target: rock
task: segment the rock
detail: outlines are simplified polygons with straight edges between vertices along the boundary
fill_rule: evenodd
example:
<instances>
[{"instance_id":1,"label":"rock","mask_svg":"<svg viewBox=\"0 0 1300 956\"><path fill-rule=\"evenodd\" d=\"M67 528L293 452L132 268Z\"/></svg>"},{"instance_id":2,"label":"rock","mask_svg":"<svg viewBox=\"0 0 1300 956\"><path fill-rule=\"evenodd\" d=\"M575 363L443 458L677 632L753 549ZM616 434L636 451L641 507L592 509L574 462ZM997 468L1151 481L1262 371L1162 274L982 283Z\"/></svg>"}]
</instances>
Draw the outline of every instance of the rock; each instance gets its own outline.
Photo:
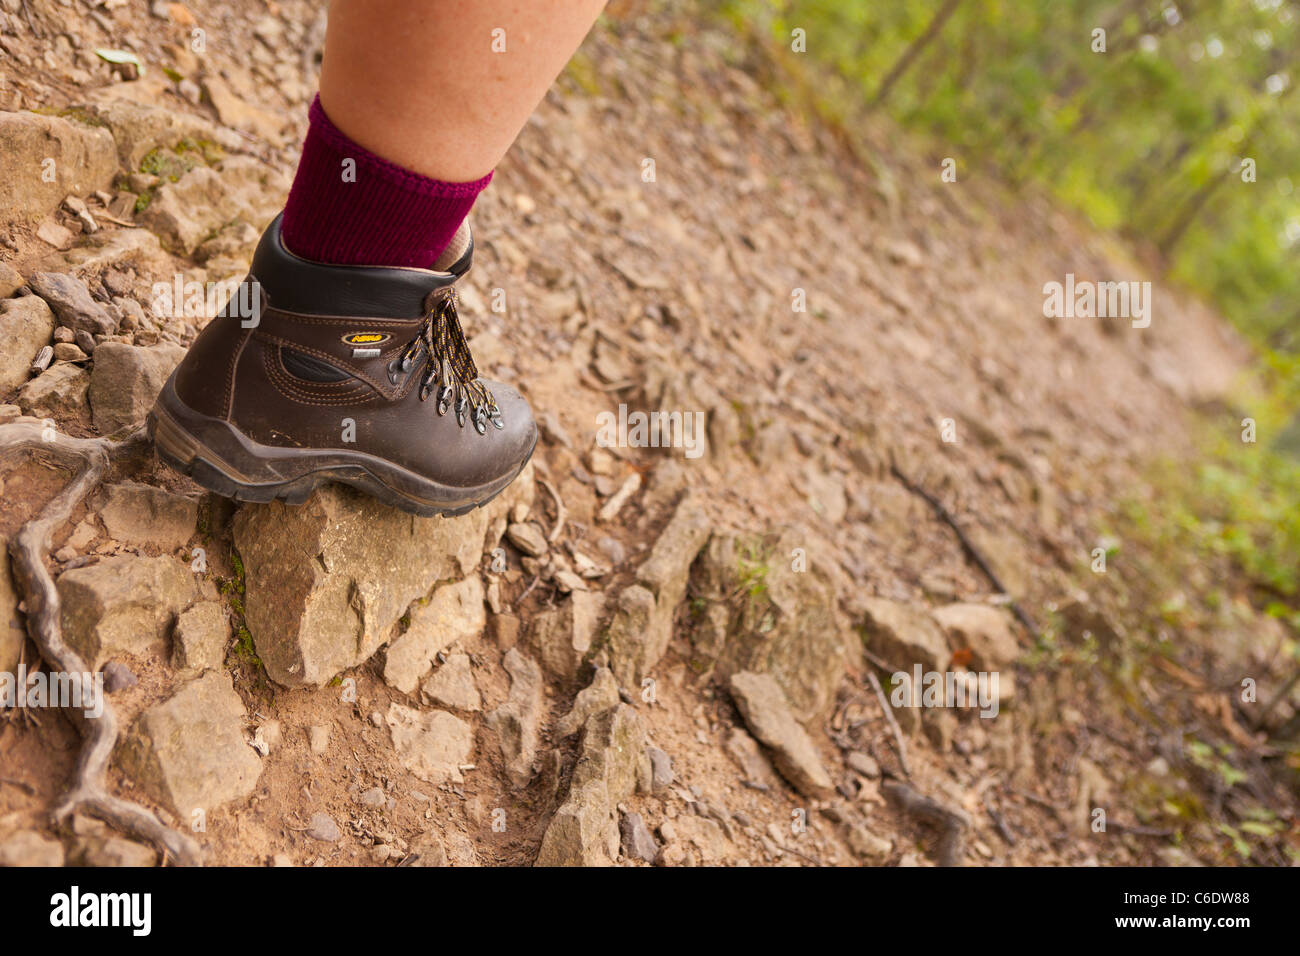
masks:
<instances>
[{"instance_id":1,"label":"rock","mask_svg":"<svg viewBox=\"0 0 1300 956\"><path fill-rule=\"evenodd\" d=\"M15 673L19 662L26 633L24 618L18 610L19 596L15 588L11 574L8 540L0 536L0 673Z\"/></svg>"},{"instance_id":2,"label":"rock","mask_svg":"<svg viewBox=\"0 0 1300 956\"><path fill-rule=\"evenodd\" d=\"M33 272L27 279L34 293L46 302L52 310L59 325L71 328L75 331L83 330L93 335L111 334L116 331L117 323L104 306L92 298L85 283L69 275L51 272Z\"/></svg>"},{"instance_id":3,"label":"rock","mask_svg":"<svg viewBox=\"0 0 1300 956\"><path fill-rule=\"evenodd\" d=\"M859 857L869 862L878 864L884 862L893 851L893 845L891 841L875 834L864 824L858 823L849 826L846 835L846 839L852 852Z\"/></svg>"},{"instance_id":4,"label":"rock","mask_svg":"<svg viewBox=\"0 0 1300 956\"><path fill-rule=\"evenodd\" d=\"M650 772L640 765L646 761L644 732L635 711L622 703L614 709L592 716L588 721L567 797L548 824L535 866L595 866L612 864L618 852L620 842L616 807L634 792L638 777Z\"/></svg>"},{"instance_id":5,"label":"rock","mask_svg":"<svg viewBox=\"0 0 1300 956\"><path fill-rule=\"evenodd\" d=\"M956 603L936 609L931 614L947 636L949 646L955 650L966 649L970 651L971 669L978 671L999 671L1010 668L1020 652L1009 614L1001 609L982 604Z\"/></svg>"},{"instance_id":6,"label":"rock","mask_svg":"<svg viewBox=\"0 0 1300 956\"><path fill-rule=\"evenodd\" d=\"M632 584L620 592L606 632L606 641L619 681L629 686L639 686L640 673L644 666L645 654L645 638L656 610L656 596L647 588L638 584Z\"/></svg>"},{"instance_id":7,"label":"rock","mask_svg":"<svg viewBox=\"0 0 1300 956\"><path fill-rule=\"evenodd\" d=\"M95 426L101 434L108 434L120 428L142 422L167 379L187 352L183 347L168 344L140 347L114 342L104 342L95 349L89 395Z\"/></svg>"},{"instance_id":8,"label":"rock","mask_svg":"<svg viewBox=\"0 0 1300 956\"><path fill-rule=\"evenodd\" d=\"M532 557L540 557L546 554L549 549L548 543L540 528L532 522L510 524L506 533L506 538L525 555Z\"/></svg>"},{"instance_id":9,"label":"rock","mask_svg":"<svg viewBox=\"0 0 1300 956\"><path fill-rule=\"evenodd\" d=\"M942 632L929 614L907 605L881 598L862 598L867 641L870 648L890 666L910 671L913 664L920 663L926 670L947 671L951 659L951 653Z\"/></svg>"},{"instance_id":10,"label":"rock","mask_svg":"<svg viewBox=\"0 0 1300 956\"><path fill-rule=\"evenodd\" d=\"M236 219L249 223L264 222L272 216L273 196L283 196L272 183L278 176L268 167L248 158L233 158L221 162L220 171L201 165L186 172L175 182L166 182L158 188L151 202L137 217L139 222L157 234L165 247L178 254L192 255L200 244Z\"/></svg>"},{"instance_id":11,"label":"rock","mask_svg":"<svg viewBox=\"0 0 1300 956\"><path fill-rule=\"evenodd\" d=\"M280 138L279 133L285 124L284 120L237 97L220 76L214 74L204 77L201 84L202 90L215 109L222 124L226 126L240 129L277 144Z\"/></svg>"},{"instance_id":12,"label":"rock","mask_svg":"<svg viewBox=\"0 0 1300 956\"><path fill-rule=\"evenodd\" d=\"M732 728L727 738L726 747L727 753L733 757L749 782L771 788L777 784L777 777L770 760L756 741L743 728Z\"/></svg>"},{"instance_id":13,"label":"rock","mask_svg":"<svg viewBox=\"0 0 1300 956\"><path fill-rule=\"evenodd\" d=\"M88 361L88 355L78 346L72 343L56 343L53 348L53 357L55 362L62 362L79 363Z\"/></svg>"},{"instance_id":14,"label":"rock","mask_svg":"<svg viewBox=\"0 0 1300 956\"><path fill-rule=\"evenodd\" d=\"M73 819L74 841L67 860L69 865L87 867L120 867L135 868L157 866L157 853L153 848L118 837L104 823L78 814Z\"/></svg>"},{"instance_id":15,"label":"rock","mask_svg":"<svg viewBox=\"0 0 1300 956\"><path fill-rule=\"evenodd\" d=\"M366 791L357 797L358 802L366 806L373 808L382 808L387 805L388 799L384 792L380 789L376 787Z\"/></svg>"},{"instance_id":16,"label":"rock","mask_svg":"<svg viewBox=\"0 0 1300 956\"><path fill-rule=\"evenodd\" d=\"M316 812L310 818L306 832L307 836L320 842L333 843L341 839L341 832L336 822L328 814L321 812Z\"/></svg>"},{"instance_id":17,"label":"rock","mask_svg":"<svg viewBox=\"0 0 1300 956\"><path fill-rule=\"evenodd\" d=\"M813 740L794 717L779 685L770 675L742 671L731 675L730 692L747 725L755 737L769 749L778 770L800 793L810 797L823 796L833 788L833 783L822 763Z\"/></svg>"},{"instance_id":18,"label":"rock","mask_svg":"<svg viewBox=\"0 0 1300 956\"><path fill-rule=\"evenodd\" d=\"M197 500L156 487L130 482L104 486L104 502L98 511L110 537L127 544L157 547L164 551L175 551L185 546L196 531L198 512Z\"/></svg>"},{"instance_id":19,"label":"rock","mask_svg":"<svg viewBox=\"0 0 1300 956\"><path fill-rule=\"evenodd\" d=\"M60 867L64 865L64 850L62 844L58 841L31 830L21 830L0 842L0 867Z\"/></svg>"},{"instance_id":20,"label":"rock","mask_svg":"<svg viewBox=\"0 0 1300 956\"><path fill-rule=\"evenodd\" d=\"M39 266L46 271L70 273L82 278L99 275L110 269L132 266L141 274L166 275L173 267L154 234L144 229L115 229L110 231L104 230L83 239L82 243L65 252L51 254L39 261Z\"/></svg>"},{"instance_id":21,"label":"rock","mask_svg":"<svg viewBox=\"0 0 1300 956\"><path fill-rule=\"evenodd\" d=\"M209 143L228 149L240 147L240 137L235 133L217 127L208 120L177 109L149 105L114 96L115 90L111 87L86 92L92 102L89 108L94 119L111 129L121 167L126 170L138 170L148 155L158 149L194 148L192 144Z\"/></svg>"},{"instance_id":22,"label":"rock","mask_svg":"<svg viewBox=\"0 0 1300 956\"><path fill-rule=\"evenodd\" d=\"M589 686L580 691L575 699L572 709L555 726L557 738L562 739L575 733L583 727L591 716L617 706L620 701L618 684L608 668L597 668Z\"/></svg>"},{"instance_id":23,"label":"rock","mask_svg":"<svg viewBox=\"0 0 1300 956\"><path fill-rule=\"evenodd\" d=\"M448 856L442 841L436 832L428 831L415 841L411 848L411 854L414 858L412 862L406 865L417 867L444 867L449 865Z\"/></svg>"},{"instance_id":24,"label":"rock","mask_svg":"<svg viewBox=\"0 0 1300 956\"><path fill-rule=\"evenodd\" d=\"M673 836L673 843L689 848L687 863L696 863L706 865L717 865L725 860L731 847L723 829L716 821L699 816L682 816L673 821L670 830Z\"/></svg>"},{"instance_id":25,"label":"rock","mask_svg":"<svg viewBox=\"0 0 1300 956\"><path fill-rule=\"evenodd\" d=\"M230 637L230 627L223 604L216 601L201 601L178 615L174 633L172 663L183 675L194 676L208 669L221 667Z\"/></svg>"},{"instance_id":26,"label":"rock","mask_svg":"<svg viewBox=\"0 0 1300 956\"><path fill-rule=\"evenodd\" d=\"M620 827L623 853L625 857L652 863L656 860L660 848L639 813L623 813Z\"/></svg>"},{"instance_id":27,"label":"rock","mask_svg":"<svg viewBox=\"0 0 1300 956\"><path fill-rule=\"evenodd\" d=\"M671 758L660 748L651 746L647 748L647 755L650 762L651 774L651 792L661 792L673 785L675 778Z\"/></svg>"},{"instance_id":28,"label":"rock","mask_svg":"<svg viewBox=\"0 0 1300 956\"><path fill-rule=\"evenodd\" d=\"M109 661L104 664L101 671L103 676L105 690L111 694L137 686L140 680L129 666L117 661Z\"/></svg>"},{"instance_id":29,"label":"rock","mask_svg":"<svg viewBox=\"0 0 1300 956\"><path fill-rule=\"evenodd\" d=\"M0 389L6 390L23 385L28 379L30 366L34 356L49 342L55 326L54 314L45 301L37 296L25 296L17 299L3 299L0 303L0 332L6 344L0 352Z\"/></svg>"},{"instance_id":30,"label":"rock","mask_svg":"<svg viewBox=\"0 0 1300 956\"><path fill-rule=\"evenodd\" d=\"M433 703L459 710L474 712L481 710L481 697L475 684L469 657L463 653L457 653L449 656L446 660L421 687L422 691Z\"/></svg>"},{"instance_id":31,"label":"rock","mask_svg":"<svg viewBox=\"0 0 1300 956\"><path fill-rule=\"evenodd\" d=\"M879 779L881 771L878 762L868 754L858 751L851 751L845 756L845 761L850 770L870 779Z\"/></svg>"},{"instance_id":32,"label":"rock","mask_svg":"<svg viewBox=\"0 0 1300 956\"><path fill-rule=\"evenodd\" d=\"M842 680L855 639L839 609L840 586L825 561L808 559L808 555L829 555L833 549L795 528L787 528L756 538L742 538L726 533L713 534L698 564L693 592L703 600L703 612L693 632L696 655L716 660L718 677L725 680L731 673L743 670L771 674L794 711L805 721L817 721L829 710ZM802 553L803 564L794 563Z\"/></svg>"},{"instance_id":33,"label":"rock","mask_svg":"<svg viewBox=\"0 0 1300 956\"><path fill-rule=\"evenodd\" d=\"M387 682L405 693L414 693L422 676L430 670L438 653L458 642L467 643L480 636L486 624L483 587L479 575L472 575L463 581L438 588L426 604L417 604L411 611L410 624L405 633L393 641L388 650L383 674Z\"/></svg>"},{"instance_id":34,"label":"rock","mask_svg":"<svg viewBox=\"0 0 1300 956\"><path fill-rule=\"evenodd\" d=\"M8 224L42 216L56 209L70 192L81 195L111 187L118 165L113 138L108 130L63 117L24 112L0 112L0 153L10 174L0 178L0 223Z\"/></svg>"},{"instance_id":35,"label":"rock","mask_svg":"<svg viewBox=\"0 0 1300 956\"><path fill-rule=\"evenodd\" d=\"M576 678L592 645L597 626L604 610L605 596L599 592L575 591L554 610L544 611L536 615L533 627L533 643L539 654L543 667L550 676L558 680L567 681Z\"/></svg>"},{"instance_id":36,"label":"rock","mask_svg":"<svg viewBox=\"0 0 1300 956\"><path fill-rule=\"evenodd\" d=\"M636 574L637 586L648 592L653 601L647 602L643 594L623 592L610 627L608 643L614 672L624 687L639 686L640 682L662 658L672 635L672 626L677 607L684 598L691 565L709 537L710 521L701 503L689 491L683 498Z\"/></svg>"},{"instance_id":37,"label":"rock","mask_svg":"<svg viewBox=\"0 0 1300 956\"><path fill-rule=\"evenodd\" d=\"M39 225L36 231L37 238L58 250L66 250L72 243L76 235L68 228L53 220L46 220Z\"/></svg>"},{"instance_id":38,"label":"rock","mask_svg":"<svg viewBox=\"0 0 1300 956\"><path fill-rule=\"evenodd\" d=\"M533 764L538 743L542 704L542 677L540 668L534 661L513 648L505 654L503 665L511 677L511 687L505 703L488 715L487 724L498 736L508 778L515 787L524 787L533 778Z\"/></svg>"},{"instance_id":39,"label":"rock","mask_svg":"<svg viewBox=\"0 0 1300 956\"><path fill-rule=\"evenodd\" d=\"M178 815L188 820L193 810L202 808L207 814L229 801L246 798L253 792L261 773L261 763L244 739L245 710L228 674L213 671L183 686L172 698L145 711L137 720L131 732L119 747L119 762L144 790L170 807Z\"/></svg>"},{"instance_id":40,"label":"rock","mask_svg":"<svg viewBox=\"0 0 1300 956\"><path fill-rule=\"evenodd\" d=\"M53 366L26 384L18 394L17 401L24 414L41 419L75 420L89 413L88 393L90 382L90 375L86 370L75 365L65 363Z\"/></svg>"},{"instance_id":41,"label":"rock","mask_svg":"<svg viewBox=\"0 0 1300 956\"><path fill-rule=\"evenodd\" d=\"M309 747L312 753L318 755L324 755L328 750L330 738L330 727L322 725L314 725L309 728Z\"/></svg>"},{"instance_id":42,"label":"rock","mask_svg":"<svg viewBox=\"0 0 1300 956\"><path fill-rule=\"evenodd\" d=\"M460 767L467 763L473 748L473 731L469 724L444 711L422 712L393 702L385 718L392 734L394 748L403 765L419 778L434 785L450 781L458 784L464 780Z\"/></svg>"},{"instance_id":43,"label":"rock","mask_svg":"<svg viewBox=\"0 0 1300 956\"><path fill-rule=\"evenodd\" d=\"M280 721L273 719L265 722L256 728L252 742L253 749L264 757L269 755L273 750L277 749L282 741L283 731Z\"/></svg>"},{"instance_id":44,"label":"rock","mask_svg":"<svg viewBox=\"0 0 1300 956\"><path fill-rule=\"evenodd\" d=\"M456 518L418 518L390 508L359 492L334 484L318 490L302 507L278 503L240 507L234 522L234 541L246 567L246 621L271 679L286 686L320 685L346 669L364 662L392 637L393 627L410 609L413 626L419 609L411 604L427 596L436 582L463 579L476 569L485 547L496 546L484 537L492 520L533 495L532 471L527 467L521 477L488 505ZM436 652L437 636L413 637L410 647L390 648L388 664L405 659L407 673L393 672L407 693L413 693Z\"/></svg>"},{"instance_id":45,"label":"rock","mask_svg":"<svg viewBox=\"0 0 1300 956\"><path fill-rule=\"evenodd\" d=\"M12 296L26 284L26 280L10 265L0 262L0 299L7 299Z\"/></svg>"},{"instance_id":46,"label":"rock","mask_svg":"<svg viewBox=\"0 0 1300 956\"><path fill-rule=\"evenodd\" d=\"M176 616L200 597L200 588L189 568L170 557L135 557L126 555L106 558L93 565L66 571L58 579L57 584L62 604L62 621L65 638L79 652L93 670L107 658L120 654L140 654L163 642Z\"/></svg>"},{"instance_id":47,"label":"rock","mask_svg":"<svg viewBox=\"0 0 1300 956\"><path fill-rule=\"evenodd\" d=\"M837 475L822 471L810 463L804 470L801 487L811 507L831 524L838 525L843 521L847 511L847 497L842 479Z\"/></svg>"}]
</instances>

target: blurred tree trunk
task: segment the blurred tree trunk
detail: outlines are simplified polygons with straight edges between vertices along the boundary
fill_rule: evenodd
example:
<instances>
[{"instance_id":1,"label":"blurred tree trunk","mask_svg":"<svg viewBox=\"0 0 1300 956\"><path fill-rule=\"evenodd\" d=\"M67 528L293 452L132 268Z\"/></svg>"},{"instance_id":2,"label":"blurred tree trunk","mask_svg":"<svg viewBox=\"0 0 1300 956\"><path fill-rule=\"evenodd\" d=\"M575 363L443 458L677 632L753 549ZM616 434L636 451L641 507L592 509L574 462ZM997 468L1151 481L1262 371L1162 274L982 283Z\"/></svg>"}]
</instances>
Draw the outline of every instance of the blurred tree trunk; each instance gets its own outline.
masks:
<instances>
[{"instance_id":1,"label":"blurred tree trunk","mask_svg":"<svg viewBox=\"0 0 1300 956\"><path fill-rule=\"evenodd\" d=\"M886 75L879 88L869 105L871 109L879 107L888 96L894 86L924 49L937 37L963 0L944 0L943 4L922 33L907 48Z\"/></svg>"}]
</instances>

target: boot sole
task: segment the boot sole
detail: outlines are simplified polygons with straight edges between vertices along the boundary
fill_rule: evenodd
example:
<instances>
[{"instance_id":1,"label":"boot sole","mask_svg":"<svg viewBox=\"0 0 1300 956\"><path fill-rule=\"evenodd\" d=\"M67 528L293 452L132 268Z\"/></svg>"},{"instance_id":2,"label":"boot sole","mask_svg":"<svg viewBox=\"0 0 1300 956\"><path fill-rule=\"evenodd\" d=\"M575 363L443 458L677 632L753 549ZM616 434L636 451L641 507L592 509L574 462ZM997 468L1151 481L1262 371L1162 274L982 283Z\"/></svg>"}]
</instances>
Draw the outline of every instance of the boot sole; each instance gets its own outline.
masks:
<instances>
[{"instance_id":1,"label":"boot sole","mask_svg":"<svg viewBox=\"0 0 1300 956\"><path fill-rule=\"evenodd\" d=\"M176 471L186 475L202 487L221 496L245 502L262 503L281 500L291 505L303 505L318 486L331 482L352 486L397 509L424 517L463 515L490 502L516 479L536 448L536 439L517 469L507 476L474 488L447 487L378 457L359 452L276 447L257 443L225 421L199 414L180 401L169 378L148 416L146 426L160 458Z\"/></svg>"}]
</instances>

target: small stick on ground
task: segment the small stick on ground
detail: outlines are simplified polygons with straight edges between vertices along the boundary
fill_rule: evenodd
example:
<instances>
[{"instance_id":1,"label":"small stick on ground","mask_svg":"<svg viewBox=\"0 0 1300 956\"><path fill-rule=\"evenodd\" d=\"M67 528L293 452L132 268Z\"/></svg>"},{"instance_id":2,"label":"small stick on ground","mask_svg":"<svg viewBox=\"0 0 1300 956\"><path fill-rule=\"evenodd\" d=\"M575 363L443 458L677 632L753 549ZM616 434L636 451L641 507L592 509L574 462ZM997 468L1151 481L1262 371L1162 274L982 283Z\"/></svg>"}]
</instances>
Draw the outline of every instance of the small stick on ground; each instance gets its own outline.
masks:
<instances>
[{"instance_id":1,"label":"small stick on ground","mask_svg":"<svg viewBox=\"0 0 1300 956\"><path fill-rule=\"evenodd\" d=\"M894 738L901 767L905 776L910 779L911 775L901 730L893 714L880 682L873 671L868 670L868 677Z\"/></svg>"},{"instance_id":2,"label":"small stick on ground","mask_svg":"<svg viewBox=\"0 0 1300 956\"><path fill-rule=\"evenodd\" d=\"M18 457L31 456L48 460L72 470L72 480L9 543L14 580L25 601L28 632L50 668L74 676L91 672L81 655L66 643L61 627L61 599L46 564L54 530L66 521L76 507L98 487L113 460L137 453L148 447L144 427L139 427L122 440L73 438L38 424L16 423L0 426L0 464L11 465ZM55 806L52 817L57 825L76 812L89 813L129 835L149 842L182 865L197 865L202 861L200 848L192 838L165 825L154 813L135 803L114 797L106 789L105 778L109 760L118 739L117 717L113 708L104 698L100 717L78 721L83 739L71 788Z\"/></svg>"},{"instance_id":3,"label":"small stick on ground","mask_svg":"<svg viewBox=\"0 0 1300 956\"><path fill-rule=\"evenodd\" d=\"M551 495L556 507L556 516L555 523L547 539L550 544L554 544L558 539L564 527L567 516L567 511L556 489L546 480L539 477L536 481Z\"/></svg>"},{"instance_id":4,"label":"small stick on ground","mask_svg":"<svg viewBox=\"0 0 1300 956\"><path fill-rule=\"evenodd\" d=\"M904 811L939 827L941 833L937 856L937 861L941 867L961 866L966 831L970 824L969 818L963 813L948 808L915 790L907 784L896 781L886 781L881 788L888 796L895 800Z\"/></svg>"},{"instance_id":5,"label":"small stick on ground","mask_svg":"<svg viewBox=\"0 0 1300 956\"><path fill-rule=\"evenodd\" d=\"M938 499L926 490L913 482L895 463L891 463L891 471L894 476L906 489L926 501L939 519L952 529L966 552L986 576L996 591L1007 596L1010 608L1032 639L1036 640L1040 633L1035 623L1023 608L1010 594L983 554L967 536L954 517Z\"/></svg>"}]
</instances>

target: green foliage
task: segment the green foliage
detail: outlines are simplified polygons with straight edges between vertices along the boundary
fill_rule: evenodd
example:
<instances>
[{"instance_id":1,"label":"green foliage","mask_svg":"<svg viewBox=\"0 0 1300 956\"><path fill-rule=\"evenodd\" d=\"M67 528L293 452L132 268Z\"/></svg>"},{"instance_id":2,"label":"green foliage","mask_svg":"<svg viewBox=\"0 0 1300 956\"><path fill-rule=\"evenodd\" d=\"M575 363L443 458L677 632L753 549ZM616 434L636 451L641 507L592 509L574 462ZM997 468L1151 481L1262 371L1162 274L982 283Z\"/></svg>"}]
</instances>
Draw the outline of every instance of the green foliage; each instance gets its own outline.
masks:
<instances>
[{"instance_id":1,"label":"green foliage","mask_svg":"<svg viewBox=\"0 0 1300 956\"><path fill-rule=\"evenodd\" d=\"M1293 0L1215 1L1191 4L1159 0L961 0L929 41L918 44L946 0L870 3L847 0L717 0L725 17L771 53L788 85L803 89L825 117L847 128L873 104L896 65L907 64L877 107L929 139L935 155L955 157L967 176L990 176L1014 184L1035 183L1081 211L1103 228L1116 229L1161 251L1173 277L1212 299L1253 341L1300 351L1300 198L1300 98L1291 94L1299 79L1288 54L1300 41L1300 9ZM1243 181L1243 158L1254 160L1256 182ZM795 29L805 31L806 53L792 51ZM1105 29L1105 52L1094 51L1094 30Z\"/></svg>"}]
</instances>

